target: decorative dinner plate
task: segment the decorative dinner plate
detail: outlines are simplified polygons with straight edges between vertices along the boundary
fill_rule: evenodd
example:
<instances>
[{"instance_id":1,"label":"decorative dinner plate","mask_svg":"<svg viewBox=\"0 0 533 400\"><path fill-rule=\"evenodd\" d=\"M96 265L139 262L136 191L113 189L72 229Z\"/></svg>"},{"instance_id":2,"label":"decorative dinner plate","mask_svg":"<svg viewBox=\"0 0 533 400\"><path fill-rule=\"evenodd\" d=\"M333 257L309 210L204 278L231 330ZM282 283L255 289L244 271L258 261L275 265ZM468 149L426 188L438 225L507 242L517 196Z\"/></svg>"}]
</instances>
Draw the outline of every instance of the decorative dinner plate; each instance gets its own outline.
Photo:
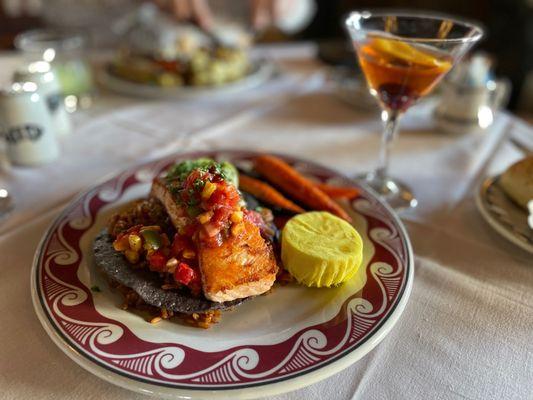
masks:
<instances>
[{"instance_id":1,"label":"decorative dinner plate","mask_svg":"<svg viewBox=\"0 0 533 400\"><path fill-rule=\"evenodd\" d=\"M499 176L488 178L484 181L477 192L476 201L477 206L482 216L494 230L507 239L528 252L533 253L533 230L528 224L528 215L526 211L514 203L505 193L498 183Z\"/></svg>"},{"instance_id":2,"label":"decorative dinner plate","mask_svg":"<svg viewBox=\"0 0 533 400\"><path fill-rule=\"evenodd\" d=\"M200 86L196 87L192 86L164 87L152 84L145 84L137 83L123 79L111 73L107 66L103 66L98 75L99 81L102 85L115 92L122 94L131 96L158 99L184 99L199 98L236 93L251 89L261 85L273 76L276 67L270 62L263 60L259 60L252 63L251 71L245 76L239 80L216 86Z\"/></svg>"},{"instance_id":3,"label":"decorative dinner plate","mask_svg":"<svg viewBox=\"0 0 533 400\"><path fill-rule=\"evenodd\" d=\"M166 320L154 325L146 322L146 316L137 312L121 310L121 297L111 290L95 269L92 254L92 242L111 214L127 202L147 195L153 178L175 161L206 156L243 166L259 153L236 151L218 151L179 154L132 168L89 190L73 201L51 225L36 252L31 280L33 302L40 320L53 341L73 360L92 373L110 382L132 390L168 398L252 398L294 390L327 377L349 366L373 349L394 326L405 307L413 281L413 255L409 239L402 224L390 208L365 187L359 187L361 196L344 206L351 215L364 243L363 263L359 274L343 285L329 289L308 288L294 284L276 286L270 294L258 297L222 314L221 322L206 330L187 326L173 320ZM331 170L313 163L280 155L302 172L321 181L358 186Z\"/></svg>"}]
</instances>

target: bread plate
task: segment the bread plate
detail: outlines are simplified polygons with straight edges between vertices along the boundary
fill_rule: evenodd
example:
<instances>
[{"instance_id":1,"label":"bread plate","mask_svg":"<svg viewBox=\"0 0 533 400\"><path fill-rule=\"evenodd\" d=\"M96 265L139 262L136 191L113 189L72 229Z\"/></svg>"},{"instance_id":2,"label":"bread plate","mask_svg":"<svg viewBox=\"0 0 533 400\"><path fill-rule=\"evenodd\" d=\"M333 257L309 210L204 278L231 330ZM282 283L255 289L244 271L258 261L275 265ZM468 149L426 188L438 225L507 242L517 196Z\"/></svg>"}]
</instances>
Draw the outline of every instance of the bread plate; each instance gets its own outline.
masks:
<instances>
[{"instance_id":1,"label":"bread plate","mask_svg":"<svg viewBox=\"0 0 533 400\"><path fill-rule=\"evenodd\" d=\"M511 242L528 252L533 254L533 230L528 224L528 215L526 211L510 199L498 183L500 175L484 179L476 195L476 205L482 216L489 225L498 233Z\"/></svg>"}]
</instances>

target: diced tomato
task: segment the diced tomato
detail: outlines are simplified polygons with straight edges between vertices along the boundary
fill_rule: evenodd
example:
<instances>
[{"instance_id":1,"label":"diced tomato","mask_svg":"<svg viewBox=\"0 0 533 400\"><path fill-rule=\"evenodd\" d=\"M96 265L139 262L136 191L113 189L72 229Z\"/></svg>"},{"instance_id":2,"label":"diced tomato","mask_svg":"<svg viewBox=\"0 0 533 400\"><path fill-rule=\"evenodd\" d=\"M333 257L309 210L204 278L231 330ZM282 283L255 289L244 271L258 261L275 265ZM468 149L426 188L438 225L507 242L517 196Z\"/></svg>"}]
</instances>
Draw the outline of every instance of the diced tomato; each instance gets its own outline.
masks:
<instances>
[{"instance_id":1,"label":"diced tomato","mask_svg":"<svg viewBox=\"0 0 533 400\"><path fill-rule=\"evenodd\" d=\"M211 222L217 225L217 226L221 226L222 224L228 220L233 211L233 209L226 207L222 207L224 208L219 208L215 210L214 214L211 220Z\"/></svg>"},{"instance_id":2,"label":"diced tomato","mask_svg":"<svg viewBox=\"0 0 533 400\"><path fill-rule=\"evenodd\" d=\"M195 277L196 273L194 269L192 268L187 264L183 262L181 262L175 270L174 274L174 278L177 282L187 286Z\"/></svg>"},{"instance_id":3,"label":"diced tomato","mask_svg":"<svg viewBox=\"0 0 533 400\"><path fill-rule=\"evenodd\" d=\"M224 182L224 178L223 180L222 176L218 175L214 175L212 179L212 182L216 183L220 183Z\"/></svg>"},{"instance_id":4,"label":"diced tomato","mask_svg":"<svg viewBox=\"0 0 533 400\"><path fill-rule=\"evenodd\" d=\"M172 244L171 248L171 252L174 257L178 257L181 252L187 247L187 241L185 237L178 234L175 234Z\"/></svg>"},{"instance_id":5,"label":"diced tomato","mask_svg":"<svg viewBox=\"0 0 533 400\"><path fill-rule=\"evenodd\" d=\"M191 238L196 229L196 228L192 227L195 229L191 232L186 232L182 235L176 234L173 240L170 253L173 257L180 258L180 256L184 250L195 250L195 246Z\"/></svg>"},{"instance_id":6,"label":"diced tomato","mask_svg":"<svg viewBox=\"0 0 533 400\"><path fill-rule=\"evenodd\" d=\"M238 193L236 189L231 185L224 184L219 184L217 189L210 197L205 204L205 208L212 209L225 207L233 209L238 205L240 198Z\"/></svg>"},{"instance_id":7,"label":"diced tomato","mask_svg":"<svg viewBox=\"0 0 533 400\"><path fill-rule=\"evenodd\" d=\"M149 268L154 271L161 272L165 272L166 270L166 266L167 258L163 252L162 250L156 250L147 256L147 259L149 264Z\"/></svg>"},{"instance_id":8,"label":"diced tomato","mask_svg":"<svg viewBox=\"0 0 533 400\"><path fill-rule=\"evenodd\" d=\"M226 194L223 188L217 188L206 202L206 205L208 209L212 209L216 207L216 206L220 206L224 204L226 199ZM223 185L218 185L221 186Z\"/></svg>"},{"instance_id":9,"label":"diced tomato","mask_svg":"<svg viewBox=\"0 0 533 400\"><path fill-rule=\"evenodd\" d=\"M201 226L197 223L191 223L184 229L180 229L180 237L185 237L189 239L199 234L201 241L209 246L220 246L222 238L221 232L230 227L229 220L233 212L239 209L240 196L237 188L233 185L229 184L218 175L215 170L206 172L198 170L193 170L185 180L181 194L182 200L191 200L199 201L193 205L200 210L198 212L213 212L209 222L204 222ZM202 185L198 185L198 181L204 182L209 181L216 184L216 189L206 198L202 200L201 191ZM195 246L188 246L180 239L175 238L172 247L172 254L179 258L181 252L186 248L192 248Z\"/></svg>"},{"instance_id":10,"label":"diced tomato","mask_svg":"<svg viewBox=\"0 0 533 400\"><path fill-rule=\"evenodd\" d=\"M198 224L194 222L190 224L185 227L182 236L183 236L187 238L191 238L197 230L198 226Z\"/></svg>"},{"instance_id":11,"label":"diced tomato","mask_svg":"<svg viewBox=\"0 0 533 400\"><path fill-rule=\"evenodd\" d=\"M206 180L208 178L206 173L196 169L191 172L187 177L184 183L184 188L188 190L189 189L193 188L194 186L195 181L198 179Z\"/></svg>"},{"instance_id":12,"label":"diced tomato","mask_svg":"<svg viewBox=\"0 0 533 400\"><path fill-rule=\"evenodd\" d=\"M201 279L198 270L183 262L181 262L176 269L174 273L174 278L177 282L189 287L192 293L196 295L201 294Z\"/></svg>"}]
</instances>

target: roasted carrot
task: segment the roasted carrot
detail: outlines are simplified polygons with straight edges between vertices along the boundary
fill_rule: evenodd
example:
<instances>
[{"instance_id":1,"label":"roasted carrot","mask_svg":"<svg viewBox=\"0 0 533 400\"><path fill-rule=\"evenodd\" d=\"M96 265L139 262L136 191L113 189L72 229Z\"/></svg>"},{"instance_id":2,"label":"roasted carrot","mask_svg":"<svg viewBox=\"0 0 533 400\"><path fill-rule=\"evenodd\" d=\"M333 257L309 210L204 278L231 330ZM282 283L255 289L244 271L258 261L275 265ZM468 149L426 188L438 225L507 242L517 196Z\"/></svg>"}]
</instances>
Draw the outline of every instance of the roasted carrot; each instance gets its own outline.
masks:
<instances>
[{"instance_id":1,"label":"roasted carrot","mask_svg":"<svg viewBox=\"0 0 533 400\"><path fill-rule=\"evenodd\" d=\"M304 212L305 210L287 198L282 194L267 183L261 181L242 174L239 177L239 187L243 190L254 196L258 199L272 205L298 213Z\"/></svg>"},{"instance_id":2,"label":"roasted carrot","mask_svg":"<svg viewBox=\"0 0 533 400\"><path fill-rule=\"evenodd\" d=\"M303 176L280 158L268 155L260 156L255 159L255 169L269 181L284 191L289 195L295 199L315 210L319 210L328 211L348 221L351 221L350 216L334 201L311 181Z\"/></svg>"},{"instance_id":3,"label":"roasted carrot","mask_svg":"<svg viewBox=\"0 0 533 400\"><path fill-rule=\"evenodd\" d=\"M359 196L360 193L358 189L351 187L345 187L337 186L321 183L314 184L321 190L332 198L345 198L352 199Z\"/></svg>"}]
</instances>

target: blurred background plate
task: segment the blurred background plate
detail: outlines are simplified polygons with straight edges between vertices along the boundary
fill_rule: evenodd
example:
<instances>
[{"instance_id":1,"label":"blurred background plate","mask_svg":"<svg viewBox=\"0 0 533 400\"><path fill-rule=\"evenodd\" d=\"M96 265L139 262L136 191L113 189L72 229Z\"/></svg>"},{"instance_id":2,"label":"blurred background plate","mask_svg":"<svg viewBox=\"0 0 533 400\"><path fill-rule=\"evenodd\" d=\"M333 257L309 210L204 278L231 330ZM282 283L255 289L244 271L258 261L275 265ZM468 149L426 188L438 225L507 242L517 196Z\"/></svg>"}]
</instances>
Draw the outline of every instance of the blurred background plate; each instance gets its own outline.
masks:
<instances>
[{"instance_id":1,"label":"blurred background plate","mask_svg":"<svg viewBox=\"0 0 533 400\"><path fill-rule=\"evenodd\" d=\"M476 200L477 206L481 214L491 227L501 235L523 249L533 254L533 229L530 228L527 221L528 217L527 212L510 200L498 184L499 176L485 179L477 193Z\"/></svg>"},{"instance_id":2,"label":"blurred background plate","mask_svg":"<svg viewBox=\"0 0 533 400\"><path fill-rule=\"evenodd\" d=\"M263 60L252 60L251 71L243 78L233 82L217 86L191 87L193 86L163 87L150 84L142 84L136 83L122 79L111 73L107 64L98 71L97 77L100 84L112 91L122 94L131 96L158 99L185 99L232 94L248 90L259 86L263 84L271 78L276 70L275 66L272 62Z\"/></svg>"}]
</instances>

